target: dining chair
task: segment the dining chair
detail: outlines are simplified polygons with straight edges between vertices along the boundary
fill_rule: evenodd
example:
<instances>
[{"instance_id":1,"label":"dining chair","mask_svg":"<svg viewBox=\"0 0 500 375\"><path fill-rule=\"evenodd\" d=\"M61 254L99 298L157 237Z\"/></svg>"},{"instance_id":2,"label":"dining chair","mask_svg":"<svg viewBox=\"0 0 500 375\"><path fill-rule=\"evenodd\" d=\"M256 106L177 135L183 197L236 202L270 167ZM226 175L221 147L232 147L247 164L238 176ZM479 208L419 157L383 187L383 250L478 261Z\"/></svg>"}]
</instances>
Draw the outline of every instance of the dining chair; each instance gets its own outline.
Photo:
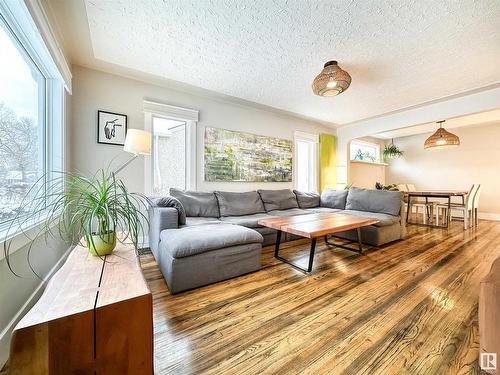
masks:
<instances>
[{"instance_id":1,"label":"dining chair","mask_svg":"<svg viewBox=\"0 0 500 375\"><path fill-rule=\"evenodd\" d=\"M473 210L472 214L473 216L472 218L475 225L478 226L479 222L478 212L479 200L480 195L482 190L482 185L480 184L478 184L474 195L473 202Z\"/></svg>"},{"instance_id":2,"label":"dining chair","mask_svg":"<svg viewBox=\"0 0 500 375\"><path fill-rule=\"evenodd\" d=\"M408 189L407 184L397 184L397 186L398 190L404 192L408 192Z\"/></svg>"},{"instance_id":3,"label":"dining chair","mask_svg":"<svg viewBox=\"0 0 500 375\"><path fill-rule=\"evenodd\" d=\"M419 199L416 201L411 201L410 204L410 214L412 211L412 207L415 207L416 212L418 217L419 211L419 209L422 208L423 219L423 223L427 225L427 221L431 219L433 217L434 211L434 203L432 202L424 201ZM406 184L407 190L407 192L417 191L415 185L413 184Z\"/></svg>"},{"instance_id":4,"label":"dining chair","mask_svg":"<svg viewBox=\"0 0 500 375\"><path fill-rule=\"evenodd\" d=\"M447 222L451 222L453 210L461 211L463 215L464 225L464 229L468 229L469 225L474 226L474 221L472 220L474 207L473 205L474 199L477 189L479 185L474 184L470 189L463 203L451 203L449 207L448 204L436 204L436 223L438 226L440 221L439 219L441 211L442 212L443 221L446 217ZM447 209L450 208L450 210Z\"/></svg>"}]
</instances>

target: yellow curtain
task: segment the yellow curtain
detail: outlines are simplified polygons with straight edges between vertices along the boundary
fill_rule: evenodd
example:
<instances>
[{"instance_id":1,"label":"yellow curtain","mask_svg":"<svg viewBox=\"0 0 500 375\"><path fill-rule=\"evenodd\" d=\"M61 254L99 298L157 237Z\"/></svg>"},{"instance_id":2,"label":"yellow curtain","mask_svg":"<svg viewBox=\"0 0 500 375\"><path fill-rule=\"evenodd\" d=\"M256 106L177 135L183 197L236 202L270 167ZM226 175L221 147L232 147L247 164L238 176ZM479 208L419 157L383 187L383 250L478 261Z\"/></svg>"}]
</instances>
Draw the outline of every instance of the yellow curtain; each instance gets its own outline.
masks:
<instances>
[{"instance_id":1,"label":"yellow curtain","mask_svg":"<svg viewBox=\"0 0 500 375\"><path fill-rule=\"evenodd\" d=\"M319 139L319 153L320 173L319 171L320 179L320 191L322 191L326 188L331 188L335 189L337 184L336 167L336 143L337 139L335 135L321 133Z\"/></svg>"}]
</instances>

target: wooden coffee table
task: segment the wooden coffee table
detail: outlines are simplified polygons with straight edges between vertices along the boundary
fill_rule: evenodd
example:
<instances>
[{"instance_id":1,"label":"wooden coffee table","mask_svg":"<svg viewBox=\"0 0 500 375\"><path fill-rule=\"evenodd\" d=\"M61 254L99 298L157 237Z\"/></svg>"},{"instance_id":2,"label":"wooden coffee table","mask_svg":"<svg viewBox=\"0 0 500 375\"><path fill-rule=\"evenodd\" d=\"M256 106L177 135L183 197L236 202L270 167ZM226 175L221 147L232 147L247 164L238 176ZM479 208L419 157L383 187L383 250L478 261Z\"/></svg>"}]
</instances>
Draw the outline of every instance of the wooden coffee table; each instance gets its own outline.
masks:
<instances>
[{"instance_id":1,"label":"wooden coffee table","mask_svg":"<svg viewBox=\"0 0 500 375\"><path fill-rule=\"evenodd\" d=\"M278 259L304 272L311 272L313 264L316 242L318 238L323 236L327 244L333 246L362 253L361 227L368 226L379 222L378 220L370 218L338 213L319 213L315 214L311 214L283 217L272 217L259 220L258 224L277 230L274 256ZM305 269L279 255L279 250L282 232L285 232L311 239L308 268ZM346 246L329 242L327 236L347 230L356 230L357 234L358 249L356 249Z\"/></svg>"}]
</instances>

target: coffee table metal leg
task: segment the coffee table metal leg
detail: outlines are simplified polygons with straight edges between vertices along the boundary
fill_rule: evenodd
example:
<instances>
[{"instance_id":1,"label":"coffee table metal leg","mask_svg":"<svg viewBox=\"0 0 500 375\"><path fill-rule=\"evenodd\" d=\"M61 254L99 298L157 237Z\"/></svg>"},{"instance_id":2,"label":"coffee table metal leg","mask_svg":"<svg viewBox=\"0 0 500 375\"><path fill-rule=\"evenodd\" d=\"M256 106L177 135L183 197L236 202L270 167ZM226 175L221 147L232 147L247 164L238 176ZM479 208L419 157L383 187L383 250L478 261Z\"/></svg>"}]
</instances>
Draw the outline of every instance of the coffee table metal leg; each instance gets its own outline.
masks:
<instances>
[{"instance_id":1,"label":"coffee table metal leg","mask_svg":"<svg viewBox=\"0 0 500 375\"><path fill-rule=\"evenodd\" d=\"M312 238L311 241L309 258L308 263L308 267L307 269L303 268L295 263L288 260L280 256L279 255L279 248L281 237L281 231L278 231L277 234L275 247L275 251L274 255L276 259L278 259L283 262L288 264L301 271L306 273L310 273L312 270L314 258L316 244L317 240L316 238Z\"/></svg>"},{"instance_id":2,"label":"coffee table metal leg","mask_svg":"<svg viewBox=\"0 0 500 375\"><path fill-rule=\"evenodd\" d=\"M359 251L361 253L363 253L362 241L361 236L361 228L357 228L357 235Z\"/></svg>"},{"instance_id":3,"label":"coffee table metal leg","mask_svg":"<svg viewBox=\"0 0 500 375\"><path fill-rule=\"evenodd\" d=\"M281 230L278 230L276 236L275 249L274 256L277 257L278 257L279 250L281 238L281 234L282 234Z\"/></svg>"},{"instance_id":4,"label":"coffee table metal leg","mask_svg":"<svg viewBox=\"0 0 500 375\"><path fill-rule=\"evenodd\" d=\"M362 254L363 252L362 240L361 233L361 228L357 228L356 231L357 235L358 251L354 248L347 246L330 242L328 240L328 236L326 235L324 236L324 240L327 245L334 247L336 247L355 252ZM354 242L353 240L349 243Z\"/></svg>"},{"instance_id":5,"label":"coffee table metal leg","mask_svg":"<svg viewBox=\"0 0 500 375\"><path fill-rule=\"evenodd\" d=\"M311 241L310 253L308 267L308 271L306 272L311 272L312 270L314 257L316 244L317 238L312 238Z\"/></svg>"}]
</instances>

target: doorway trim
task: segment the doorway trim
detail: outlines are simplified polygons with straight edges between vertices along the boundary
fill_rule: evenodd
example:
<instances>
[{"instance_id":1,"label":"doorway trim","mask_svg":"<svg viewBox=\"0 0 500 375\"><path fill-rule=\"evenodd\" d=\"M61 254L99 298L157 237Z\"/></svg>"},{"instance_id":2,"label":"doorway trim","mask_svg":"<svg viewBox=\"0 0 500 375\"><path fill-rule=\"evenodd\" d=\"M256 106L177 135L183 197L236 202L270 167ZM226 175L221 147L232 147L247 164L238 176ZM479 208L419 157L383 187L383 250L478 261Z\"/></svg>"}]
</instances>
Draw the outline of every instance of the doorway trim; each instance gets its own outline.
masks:
<instances>
[{"instance_id":1,"label":"doorway trim","mask_svg":"<svg viewBox=\"0 0 500 375\"><path fill-rule=\"evenodd\" d=\"M144 127L146 131L152 132L152 127L153 117L159 117L186 122L186 189L191 190L196 190L196 174L197 170L196 153L196 147L197 143L196 136L196 129L199 118L199 111L191 109L174 106L155 101L147 100L143 100L143 108L145 124ZM144 158L144 169L145 173L144 178L144 190L147 195L151 195L153 190L153 182L154 170L153 159L150 155Z\"/></svg>"}]
</instances>

